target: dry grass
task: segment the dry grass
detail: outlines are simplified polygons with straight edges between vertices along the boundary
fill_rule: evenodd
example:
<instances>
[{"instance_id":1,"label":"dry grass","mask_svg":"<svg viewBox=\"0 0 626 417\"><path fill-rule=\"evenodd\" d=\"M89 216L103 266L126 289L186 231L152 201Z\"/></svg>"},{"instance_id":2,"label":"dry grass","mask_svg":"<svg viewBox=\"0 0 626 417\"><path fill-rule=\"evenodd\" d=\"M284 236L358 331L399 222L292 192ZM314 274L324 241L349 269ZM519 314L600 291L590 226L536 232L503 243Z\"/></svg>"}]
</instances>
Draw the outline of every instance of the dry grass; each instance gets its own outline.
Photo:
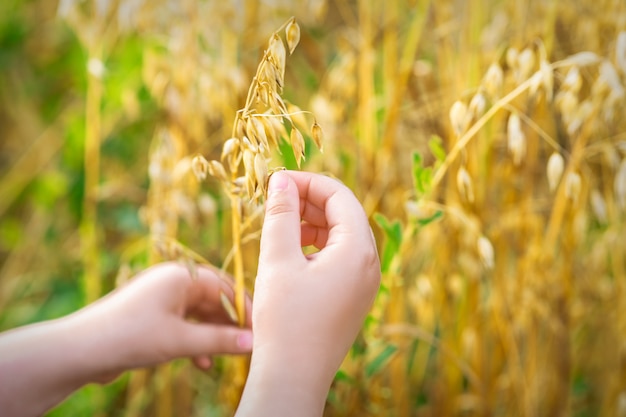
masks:
<instances>
[{"instance_id":1,"label":"dry grass","mask_svg":"<svg viewBox=\"0 0 626 417\"><path fill-rule=\"evenodd\" d=\"M60 78L83 93L64 92L66 99L49 118L40 102L20 86L36 78L35 69L55 61L47 51L26 62L12 60L0 80L0 118L7 127L1 156L0 211L2 215L0 297L3 329L39 317L33 305L62 282L51 269L82 277L83 299L93 299L136 270L160 259L179 258L190 265L205 260L232 270L239 282L251 288L258 254L259 206L272 164L332 174L353 188L371 216L381 252L384 280L377 302L330 392L326 416L596 416L626 416L626 230L626 127L623 116L626 73L626 5L613 0L503 2L497 1L387 1L327 2L245 1L243 8L227 2L163 2L62 2L59 11L80 45L84 83ZM245 364L223 359L208 379L177 363L155 371L134 372L112 387L78 393L67 403L104 409L102 415L229 415L237 401ZM119 228L108 216L124 205L139 213L145 229ZM62 48L44 33L34 31L19 56ZM55 10L22 4L24 20L49 22ZM84 192L74 198L52 187L61 177L69 191L75 173ZM320 125L324 128L324 155L310 151ZM58 200L54 220L47 214L44 190ZM299 21L299 47L293 52L296 36L290 15ZM64 34L58 20L41 26ZM209 170L215 175L200 184L195 177ZM313 110L314 118L291 103ZM107 151L116 144L122 152Z\"/></svg>"}]
</instances>

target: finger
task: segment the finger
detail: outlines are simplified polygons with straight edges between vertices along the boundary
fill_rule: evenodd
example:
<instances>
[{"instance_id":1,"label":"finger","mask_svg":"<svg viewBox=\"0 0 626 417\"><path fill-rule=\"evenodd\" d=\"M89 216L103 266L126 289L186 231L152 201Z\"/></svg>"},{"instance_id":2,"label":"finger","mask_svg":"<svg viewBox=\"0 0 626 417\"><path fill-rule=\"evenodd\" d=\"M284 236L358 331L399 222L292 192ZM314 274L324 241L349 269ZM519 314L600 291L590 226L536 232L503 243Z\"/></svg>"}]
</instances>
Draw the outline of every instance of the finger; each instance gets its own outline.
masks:
<instances>
[{"instance_id":1,"label":"finger","mask_svg":"<svg viewBox=\"0 0 626 417\"><path fill-rule=\"evenodd\" d=\"M252 348L252 332L247 329L243 329L233 326L194 323L186 322L182 324L181 329L176 340L171 341L177 345L172 352L178 357L193 357L217 354L238 354L249 353Z\"/></svg>"},{"instance_id":2,"label":"finger","mask_svg":"<svg viewBox=\"0 0 626 417\"><path fill-rule=\"evenodd\" d=\"M260 263L266 262L270 263L285 257L293 258L298 257L304 259L301 249L300 222L300 201L298 195L298 190L290 175L282 171L278 171L271 176L268 187L268 196L266 202L266 209L264 222L262 230L260 248Z\"/></svg>"},{"instance_id":3,"label":"finger","mask_svg":"<svg viewBox=\"0 0 626 417\"><path fill-rule=\"evenodd\" d=\"M344 234L350 235L352 239L364 239L371 240L371 233L367 217L360 203L350 189L338 181L326 176L299 171L289 171L289 175L293 180L298 188L300 197L307 202L303 214L303 219L314 224L319 224L319 209L323 212L329 232L328 244L341 242L337 239Z\"/></svg>"},{"instance_id":4,"label":"finger","mask_svg":"<svg viewBox=\"0 0 626 417\"><path fill-rule=\"evenodd\" d=\"M303 222L301 226L301 244L303 247L313 245L318 249L322 249L326 244L328 236L328 230L325 228L321 228L311 224L307 222Z\"/></svg>"},{"instance_id":5,"label":"finger","mask_svg":"<svg viewBox=\"0 0 626 417\"><path fill-rule=\"evenodd\" d=\"M319 227L327 227L326 215L323 207L321 208L316 206L305 198L300 198L300 206L301 216L302 220Z\"/></svg>"},{"instance_id":6,"label":"finger","mask_svg":"<svg viewBox=\"0 0 626 417\"><path fill-rule=\"evenodd\" d=\"M217 324L234 324L223 304L222 296L225 297L234 305L234 296L233 282L228 275L216 268L209 266L202 265L197 267L197 278L192 280L187 291L185 310L185 317L191 317L199 320L205 322ZM246 314L250 317L251 304L251 300L248 294L246 294L245 301ZM251 322L251 318L247 317L245 325L249 327Z\"/></svg>"},{"instance_id":7,"label":"finger","mask_svg":"<svg viewBox=\"0 0 626 417\"><path fill-rule=\"evenodd\" d=\"M192 360L192 361L197 368L201 370L206 371L210 369L213 364L213 363L212 359L210 355L202 355L198 356L195 356Z\"/></svg>"}]
</instances>

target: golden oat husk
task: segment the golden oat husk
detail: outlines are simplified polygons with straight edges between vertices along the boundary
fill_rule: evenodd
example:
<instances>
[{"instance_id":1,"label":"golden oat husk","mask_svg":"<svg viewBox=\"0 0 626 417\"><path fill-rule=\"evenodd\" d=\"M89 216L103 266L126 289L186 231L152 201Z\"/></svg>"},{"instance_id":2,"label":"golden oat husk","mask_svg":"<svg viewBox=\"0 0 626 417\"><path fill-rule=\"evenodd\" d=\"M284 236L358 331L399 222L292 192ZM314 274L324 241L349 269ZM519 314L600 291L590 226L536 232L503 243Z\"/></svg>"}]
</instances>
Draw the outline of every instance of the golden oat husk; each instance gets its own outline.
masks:
<instances>
[{"instance_id":1,"label":"golden oat husk","mask_svg":"<svg viewBox=\"0 0 626 417\"><path fill-rule=\"evenodd\" d=\"M314 121L313 126L312 124L311 131L312 137L316 145L320 152L323 152L323 131L321 127L317 122L318 121Z\"/></svg>"},{"instance_id":2,"label":"golden oat husk","mask_svg":"<svg viewBox=\"0 0 626 417\"><path fill-rule=\"evenodd\" d=\"M300 28L298 24L295 20L295 18L292 18L285 29L286 37L289 49L289 53L292 54L298 44L300 40Z\"/></svg>"},{"instance_id":3,"label":"golden oat husk","mask_svg":"<svg viewBox=\"0 0 626 417\"><path fill-rule=\"evenodd\" d=\"M301 163L305 156L305 142L302 134L294 125L292 127L290 135L290 140L294 155L298 168L300 167Z\"/></svg>"}]
</instances>

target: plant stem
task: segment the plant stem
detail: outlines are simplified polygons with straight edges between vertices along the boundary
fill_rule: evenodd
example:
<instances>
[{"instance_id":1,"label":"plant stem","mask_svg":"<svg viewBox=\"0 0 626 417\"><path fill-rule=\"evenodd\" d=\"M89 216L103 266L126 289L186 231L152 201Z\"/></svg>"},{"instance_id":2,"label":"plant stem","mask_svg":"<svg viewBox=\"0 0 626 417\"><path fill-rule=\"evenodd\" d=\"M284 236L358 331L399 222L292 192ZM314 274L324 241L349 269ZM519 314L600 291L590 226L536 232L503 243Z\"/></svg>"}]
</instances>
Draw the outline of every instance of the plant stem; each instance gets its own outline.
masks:
<instances>
[{"instance_id":1,"label":"plant stem","mask_svg":"<svg viewBox=\"0 0 626 417\"><path fill-rule=\"evenodd\" d=\"M102 87L101 80L96 75L88 73L85 124L84 174L85 178L82 219L80 226L80 232L84 270L83 281L83 286L86 304L95 301L101 293L100 271L98 241L97 208L100 161L100 150L101 118L100 107L102 96ZM100 59L101 55L100 48L93 48L90 54L90 59Z\"/></svg>"},{"instance_id":2,"label":"plant stem","mask_svg":"<svg viewBox=\"0 0 626 417\"><path fill-rule=\"evenodd\" d=\"M233 245L233 273L235 281L235 306L239 325L243 327L245 320L245 288L243 262L241 247L241 213L239 200L235 194L231 194L230 198L232 214L231 221Z\"/></svg>"}]
</instances>

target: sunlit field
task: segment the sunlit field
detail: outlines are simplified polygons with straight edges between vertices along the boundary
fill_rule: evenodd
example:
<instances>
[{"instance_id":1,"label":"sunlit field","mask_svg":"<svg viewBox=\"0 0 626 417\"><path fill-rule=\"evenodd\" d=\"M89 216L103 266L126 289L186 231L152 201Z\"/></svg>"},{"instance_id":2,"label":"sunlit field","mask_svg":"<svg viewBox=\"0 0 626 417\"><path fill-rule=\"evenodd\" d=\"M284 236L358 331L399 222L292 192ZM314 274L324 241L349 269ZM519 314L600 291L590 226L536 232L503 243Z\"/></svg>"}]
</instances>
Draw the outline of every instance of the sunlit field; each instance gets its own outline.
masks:
<instances>
[{"instance_id":1,"label":"sunlit field","mask_svg":"<svg viewBox=\"0 0 626 417\"><path fill-rule=\"evenodd\" d=\"M626 416L626 3L622 0L435 1L139 0L1 0L0 5L0 330L65 315L104 295L149 265L168 259L183 262L192 274L197 263L213 263L236 277L238 293L253 292L267 175L284 167L328 174L347 184L364 205L378 242L384 280L373 308L334 381L327 400L325 416ZM248 372L246 358L223 357L205 374L186 361L126 373L110 385L87 385L47 415L51 416L232 416ZM242 309L241 299L229 307L236 321Z\"/></svg>"}]
</instances>

